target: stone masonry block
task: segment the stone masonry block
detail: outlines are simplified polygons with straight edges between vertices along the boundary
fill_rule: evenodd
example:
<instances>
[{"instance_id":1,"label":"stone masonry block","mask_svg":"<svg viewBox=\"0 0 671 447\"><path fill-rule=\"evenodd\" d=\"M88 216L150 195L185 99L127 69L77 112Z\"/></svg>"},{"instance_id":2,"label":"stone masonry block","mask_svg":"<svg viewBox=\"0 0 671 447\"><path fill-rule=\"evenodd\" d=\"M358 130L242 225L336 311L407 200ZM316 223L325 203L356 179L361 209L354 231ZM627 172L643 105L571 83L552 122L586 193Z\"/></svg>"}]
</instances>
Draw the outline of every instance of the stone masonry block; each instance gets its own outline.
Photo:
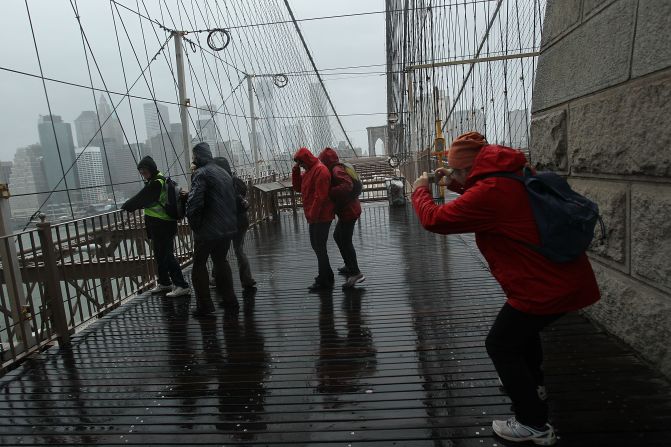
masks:
<instances>
[{"instance_id":1,"label":"stone masonry block","mask_svg":"<svg viewBox=\"0 0 671 447\"><path fill-rule=\"evenodd\" d=\"M632 231L631 241L632 259L632 272L638 276L646 279L658 286L662 286L671 289L671 185L642 185L632 185L631 209Z\"/></svg>"},{"instance_id":2,"label":"stone masonry block","mask_svg":"<svg viewBox=\"0 0 671 447\"><path fill-rule=\"evenodd\" d=\"M624 265L626 261L627 212L626 208L627 204L626 184L596 180L582 180L568 179L574 190L584 195L598 204L600 213L606 228L606 237L603 241L599 224L595 231L595 238L590 248L590 252Z\"/></svg>"},{"instance_id":3,"label":"stone masonry block","mask_svg":"<svg viewBox=\"0 0 671 447\"><path fill-rule=\"evenodd\" d=\"M530 154L532 163L537 169L558 171L567 171L567 129L566 110L562 109L560 110L554 110L548 113L534 115L531 121L530 140Z\"/></svg>"},{"instance_id":4,"label":"stone masonry block","mask_svg":"<svg viewBox=\"0 0 671 447\"><path fill-rule=\"evenodd\" d=\"M593 263L594 270L598 280L602 297L600 301L586 310L587 314L604 326L607 330L623 340L637 351L668 377L671 377L670 362L667 361L671 356L671 345L668 341L671 337L671 297L665 295L644 286L625 276L597 263Z\"/></svg>"},{"instance_id":5,"label":"stone masonry block","mask_svg":"<svg viewBox=\"0 0 671 447\"><path fill-rule=\"evenodd\" d=\"M580 18L580 6L582 0L547 0L546 10L541 41L541 46L545 46L553 41L554 39L579 22Z\"/></svg>"},{"instance_id":6,"label":"stone masonry block","mask_svg":"<svg viewBox=\"0 0 671 447\"><path fill-rule=\"evenodd\" d=\"M628 0L620 0L607 8L572 32L560 41L540 54L533 96L533 111L539 111L625 81L629 78L631 52L636 2Z\"/></svg>"},{"instance_id":7,"label":"stone masonry block","mask_svg":"<svg viewBox=\"0 0 671 447\"><path fill-rule=\"evenodd\" d=\"M636 77L666 68L671 67L671 0L646 0L639 2L638 16L632 64L632 76Z\"/></svg>"},{"instance_id":8,"label":"stone masonry block","mask_svg":"<svg viewBox=\"0 0 671 447\"><path fill-rule=\"evenodd\" d=\"M671 132L671 70L659 76L634 81L590 98L573 103L569 111L569 129L568 133L569 163L571 172L585 172L606 174L664 176L671 177Z\"/></svg>"},{"instance_id":9,"label":"stone masonry block","mask_svg":"<svg viewBox=\"0 0 671 447\"><path fill-rule=\"evenodd\" d=\"M609 2L613 2L613 0L584 0L583 13L583 17L588 17L593 11Z\"/></svg>"}]
</instances>

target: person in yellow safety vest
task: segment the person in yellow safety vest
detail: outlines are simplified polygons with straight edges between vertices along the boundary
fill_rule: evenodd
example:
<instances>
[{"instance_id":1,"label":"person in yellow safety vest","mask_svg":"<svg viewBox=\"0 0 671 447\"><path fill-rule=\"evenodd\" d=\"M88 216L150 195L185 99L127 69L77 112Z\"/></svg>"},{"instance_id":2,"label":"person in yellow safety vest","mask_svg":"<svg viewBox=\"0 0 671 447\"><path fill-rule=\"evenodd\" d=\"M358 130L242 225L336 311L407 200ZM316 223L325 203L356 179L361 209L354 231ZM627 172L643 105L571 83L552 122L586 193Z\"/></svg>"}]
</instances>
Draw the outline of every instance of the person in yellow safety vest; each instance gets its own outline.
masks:
<instances>
[{"instance_id":1,"label":"person in yellow safety vest","mask_svg":"<svg viewBox=\"0 0 671 447\"><path fill-rule=\"evenodd\" d=\"M166 297L178 297L190 294L190 288L185 280L180 266L174 254L174 240L177 233L177 223L175 219L169 216L165 208L167 200L167 188L165 176L159 171L155 162L150 156L144 156L137 165L138 171L145 181L145 187L133 197L127 200L120 209L131 212L144 208L145 224L148 237L151 241L158 274L158 280L156 286L151 290L151 294L161 294L166 293Z\"/></svg>"}]
</instances>

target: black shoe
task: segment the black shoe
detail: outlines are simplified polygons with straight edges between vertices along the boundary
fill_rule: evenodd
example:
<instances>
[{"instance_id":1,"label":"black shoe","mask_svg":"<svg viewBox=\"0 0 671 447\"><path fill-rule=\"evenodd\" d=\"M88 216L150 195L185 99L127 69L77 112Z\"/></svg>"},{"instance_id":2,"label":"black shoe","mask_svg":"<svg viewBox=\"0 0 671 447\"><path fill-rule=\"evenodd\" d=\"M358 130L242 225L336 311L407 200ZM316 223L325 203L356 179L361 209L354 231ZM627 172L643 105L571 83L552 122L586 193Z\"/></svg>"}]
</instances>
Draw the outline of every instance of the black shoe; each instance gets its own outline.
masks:
<instances>
[{"instance_id":1,"label":"black shoe","mask_svg":"<svg viewBox=\"0 0 671 447\"><path fill-rule=\"evenodd\" d=\"M216 319L216 315L211 311L207 312L199 310L195 310L190 314L195 318L201 320L205 320Z\"/></svg>"},{"instance_id":2,"label":"black shoe","mask_svg":"<svg viewBox=\"0 0 671 447\"><path fill-rule=\"evenodd\" d=\"M338 273L339 274L345 276L350 276L350 269L346 266L344 266L337 269Z\"/></svg>"},{"instance_id":3,"label":"black shoe","mask_svg":"<svg viewBox=\"0 0 671 447\"><path fill-rule=\"evenodd\" d=\"M325 283L319 281L315 281L312 285L307 288L311 292L316 292L322 290L326 290L333 289L334 284L333 282Z\"/></svg>"}]
</instances>

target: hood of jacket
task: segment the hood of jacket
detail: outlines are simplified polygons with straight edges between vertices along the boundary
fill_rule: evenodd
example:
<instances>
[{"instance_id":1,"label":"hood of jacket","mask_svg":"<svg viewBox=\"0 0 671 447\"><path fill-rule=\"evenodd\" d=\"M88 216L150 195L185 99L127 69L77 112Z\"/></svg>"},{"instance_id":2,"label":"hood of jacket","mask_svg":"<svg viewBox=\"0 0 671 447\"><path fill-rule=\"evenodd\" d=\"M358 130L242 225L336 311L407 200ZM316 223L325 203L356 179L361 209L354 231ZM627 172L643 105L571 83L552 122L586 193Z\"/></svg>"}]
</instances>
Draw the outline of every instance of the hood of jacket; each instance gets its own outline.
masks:
<instances>
[{"instance_id":1,"label":"hood of jacket","mask_svg":"<svg viewBox=\"0 0 671 447\"><path fill-rule=\"evenodd\" d=\"M194 164L198 167L204 166L213 161L212 153L208 144L204 142L200 142L194 147L192 151Z\"/></svg>"},{"instance_id":2,"label":"hood of jacket","mask_svg":"<svg viewBox=\"0 0 671 447\"><path fill-rule=\"evenodd\" d=\"M334 149L327 147L320 153L318 159L331 170L334 166L340 162L339 157L337 153Z\"/></svg>"},{"instance_id":3,"label":"hood of jacket","mask_svg":"<svg viewBox=\"0 0 671 447\"><path fill-rule=\"evenodd\" d=\"M158 169L156 164L152 157L148 156L144 156L138 163L137 168L138 170L143 169L145 169L149 171L153 178L157 173L158 175Z\"/></svg>"},{"instance_id":4,"label":"hood of jacket","mask_svg":"<svg viewBox=\"0 0 671 447\"><path fill-rule=\"evenodd\" d=\"M487 145L482 148L475 160L470 173L466 180L466 188L472 186L479 177L498 172L510 172L514 173L520 171L528 162L525 156L521 151L507 147L498 145Z\"/></svg>"},{"instance_id":5,"label":"hood of jacket","mask_svg":"<svg viewBox=\"0 0 671 447\"><path fill-rule=\"evenodd\" d=\"M232 176L233 174L230 165L229 161L224 157L214 157L214 162L219 166L225 170L228 174Z\"/></svg>"},{"instance_id":6,"label":"hood of jacket","mask_svg":"<svg viewBox=\"0 0 671 447\"><path fill-rule=\"evenodd\" d=\"M318 158L313 155L309 149L302 147L296 153L293 158L297 161L304 163L308 170L310 169L319 162Z\"/></svg>"}]
</instances>

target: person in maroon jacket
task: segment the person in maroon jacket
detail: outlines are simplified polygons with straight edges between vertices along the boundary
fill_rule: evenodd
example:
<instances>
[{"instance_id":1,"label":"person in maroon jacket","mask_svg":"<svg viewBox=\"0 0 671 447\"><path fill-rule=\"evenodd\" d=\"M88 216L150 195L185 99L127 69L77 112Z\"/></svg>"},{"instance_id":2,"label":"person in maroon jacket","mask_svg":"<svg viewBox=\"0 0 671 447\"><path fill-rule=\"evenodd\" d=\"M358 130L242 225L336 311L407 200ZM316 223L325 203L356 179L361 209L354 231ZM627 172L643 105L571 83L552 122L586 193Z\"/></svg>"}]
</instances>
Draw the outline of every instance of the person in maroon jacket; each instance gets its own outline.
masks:
<instances>
[{"instance_id":1,"label":"person in maroon jacket","mask_svg":"<svg viewBox=\"0 0 671 447\"><path fill-rule=\"evenodd\" d=\"M495 433L505 439L516 442L531 441L538 445L552 445L557 441L553 429L548 423L548 409L541 365L543 357L540 335L541 330L565 314L586 307L598 301L600 294L592 268L585 253L573 261L565 263L554 263L525 244L540 245L540 238L525 187L515 179L485 176L492 173L506 172L519 174L528 163L522 152L503 146L488 144L485 138L477 132L470 132L457 138L452 144L448 153L448 164L453 170L449 175L448 188L462 194L445 205L435 205L430 191L426 173L415 182L412 203L422 225L428 231L443 234L474 233L477 245L507 297L486 339L486 349L496 369L502 384L512 401L516 416L505 421L494 421L492 425ZM436 170L436 177L447 176L449 172L443 168Z\"/></svg>"},{"instance_id":2,"label":"person in maroon jacket","mask_svg":"<svg viewBox=\"0 0 671 447\"><path fill-rule=\"evenodd\" d=\"M301 193L302 197L304 213L309 225L310 242L318 260L318 274L313 284L309 287L309 291L317 291L332 288L334 283L334 274L330 265L327 248L327 243L331 224L335 217L334 205L329 196L331 176L328 168L323 164L306 148L300 148L294 156L295 165L292 170L292 185L294 190ZM305 172L301 174L301 167Z\"/></svg>"},{"instance_id":3,"label":"person in maroon jacket","mask_svg":"<svg viewBox=\"0 0 671 447\"><path fill-rule=\"evenodd\" d=\"M331 187L329 195L335 206L335 212L338 217L338 221L335 228L333 236L345 263L344 267L339 268L338 272L348 277L342 288L351 288L367 279L359 269L356 252L352 242L354 227L362 212L360 201L353 193L353 180L340 162L338 155L332 148L327 147L320 154L318 158L331 171Z\"/></svg>"}]
</instances>

